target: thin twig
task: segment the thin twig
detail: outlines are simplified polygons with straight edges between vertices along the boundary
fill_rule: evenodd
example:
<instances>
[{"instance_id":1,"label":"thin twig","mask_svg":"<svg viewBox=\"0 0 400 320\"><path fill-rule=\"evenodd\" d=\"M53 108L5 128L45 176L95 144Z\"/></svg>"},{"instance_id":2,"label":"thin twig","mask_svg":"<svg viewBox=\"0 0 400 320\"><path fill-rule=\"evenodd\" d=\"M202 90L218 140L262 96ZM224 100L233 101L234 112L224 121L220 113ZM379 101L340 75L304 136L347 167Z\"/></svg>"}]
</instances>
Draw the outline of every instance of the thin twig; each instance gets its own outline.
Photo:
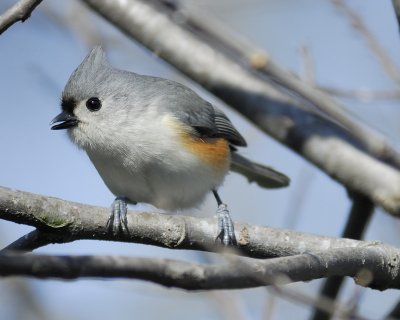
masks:
<instances>
[{"instance_id":1,"label":"thin twig","mask_svg":"<svg viewBox=\"0 0 400 320\"><path fill-rule=\"evenodd\" d=\"M0 16L0 34L7 30L10 26L19 21L23 22L28 19L33 11L43 0L21 0L13 6Z\"/></svg>"},{"instance_id":2,"label":"thin twig","mask_svg":"<svg viewBox=\"0 0 400 320\"><path fill-rule=\"evenodd\" d=\"M400 100L400 90L377 90L365 88L366 89L350 89L336 88L324 86L319 86L318 88L326 93L340 97L347 98L356 99L364 101L379 100Z\"/></svg>"},{"instance_id":3,"label":"thin twig","mask_svg":"<svg viewBox=\"0 0 400 320\"><path fill-rule=\"evenodd\" d=\"M386 52L372 33L368 28L360 15L342 0L331 0L338 8L342 9L344 13L348 16L352 26L363 36L367 43L371 51L378 59L383 69L390 78L396 82L400 82L400 72L398 68L391 58Z\"/></svg>"}]
</instances>

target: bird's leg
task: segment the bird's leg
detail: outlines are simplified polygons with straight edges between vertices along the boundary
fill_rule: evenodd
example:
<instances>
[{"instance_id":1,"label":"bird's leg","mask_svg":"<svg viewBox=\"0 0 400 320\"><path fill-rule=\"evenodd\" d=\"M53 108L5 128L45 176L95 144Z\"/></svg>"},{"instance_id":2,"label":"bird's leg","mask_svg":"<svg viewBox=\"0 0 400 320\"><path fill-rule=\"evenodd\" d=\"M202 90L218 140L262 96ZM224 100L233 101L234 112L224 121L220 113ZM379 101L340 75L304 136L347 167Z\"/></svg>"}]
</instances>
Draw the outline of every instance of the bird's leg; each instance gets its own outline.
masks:
<instances>
[{"instance_id":1,"label":"bird's leg","mask_svg":"<svg viewBox=\"0 0 400 320\"><path fill-rule=\"evenodd\" d=\"M218 206L217 212L218 226L218 234L215 240L220 239L222 243L226 246L231 245L235 245L237 244L234 231L234 224L230 216L229 211L226 204L222 203L222 202L216 190L213 190L213 193L216 199Z\"/></svg>"},{"instance_id":2,"label":"bird's leg","mask_svg":"<svg viewBox=\"0 0 400 320\"><path fill-rule=\"evenodd\" d=\"M107 229L112 231L114 235L123 234L124 232L124 228L127 233L128 233L127 217L127 199L124 197L116 197L114 201L111 206L111 211L109 219L107 223Z\"/></svg>"}]
</instances>

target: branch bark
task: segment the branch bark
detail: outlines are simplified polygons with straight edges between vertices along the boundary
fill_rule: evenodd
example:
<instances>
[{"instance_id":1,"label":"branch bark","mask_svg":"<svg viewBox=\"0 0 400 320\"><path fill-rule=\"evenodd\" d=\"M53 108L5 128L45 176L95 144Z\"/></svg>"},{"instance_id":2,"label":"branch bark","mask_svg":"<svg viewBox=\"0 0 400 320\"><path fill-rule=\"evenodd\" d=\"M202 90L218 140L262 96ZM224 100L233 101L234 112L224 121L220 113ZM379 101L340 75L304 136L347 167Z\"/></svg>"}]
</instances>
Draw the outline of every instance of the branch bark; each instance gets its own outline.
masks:
<instances>
[{"instance_id":1,"label":"branch bark","mask_svg":"<svg viewBox=\"0 0 400 320\"><path fill-rule=\"evenodd\" d=\"M109 215L108 209L80 204L0 187L0 218L34 226L39 229L21 240L26 248L37 248L52 242L61 243L84 239L110 240L150 244L168 248L210 251L220 251L221 247L215 244L216 226L216 219L201 219L184 216L174 216L152 213L135 212L128 215L128 233L113 235L106 226ZM388 287L397 288L399 282L398 277L400 250L378 242L368 242L345 239L339 239L286 230L236 223L238 250L229 252L257 258L287 257L287 260L275 260L265 265L257 264L255 268L266 268L261 275L268 274L269 270L288 276L294 281L304 281L332 275L355 276L361 267L374 273L369 287L384 289ZM60 270L62 261L52 257L47 259L40 257L32 256L27 260L21 260L21 269L16 268L12 263L18 264L16 260L8 260L8 254L4 262L0 260L3 275L23 274L41 277L64 277L99 276L97 267L86 269L85 263L96 265L97 261L95 257L71 259L62 257L72 270ZM139 278L143 271L134 271L138 265L133 261L133 267L123 263L121 270L111 269L104 276L128 276L129 272L133 272L133 278ZM254 280L254 276L250 280L235 282L236 288L251 286L265 285L265 278ZM235 277L244 270L235 269L234 262L227 270L226 277ZM224 268L210 269L222 276ZM227 288L230 284L215 284L216 288ZM39 260L43 262L42 268L35 269ZM197 270L191 265L180 270ZM195 289L204 289L205 284L197 284ZM55 272L40 273L49 268ZM105 263L113 264L109 259ZM46 263L50 263L51 268L47 267ZM208 286L213 286L211 279Z\"/></svg>"},{"instance_id":2,"label":"branch bark","mask_svg":"<svg viewBox=\"0 0 400 320\"><path fill-rule=\"evenodd\" d=\"M220 251L222 247L214 242L217 232L217 223L215 218L201 219L195 217L144 212L129 212L128 217L128 232L115 235L106 227L109 216L109 209L91 206L0 187L0 219L6 220L33 226L39 230L40 234L30 235L31 243L27 242L25 236L21 239L11 248L25 250L34 249L49 243L62 243L85 239L100 240L107 240L148 244L174 249L186 249L206 251ZM238 254L244 255L255 258L266 258L296 255L306 253L315 253L326 250L352 247L357 248L376 243L320 236L282 229L276 229L264 226L259 226L242 223L236 223L235 228L238 241Z\"/></svg>"},{"instance_id":3,"label":"branch bark","mask_svg":"<svg viewBox=\"0 0 400 320\"><path fill-rule=\"evenodd\" d=\"M148 280L169 287L175 287L190 290L233 289L249 288L270 285L280 285L300 281L308 281L330 276L348 276L355 277L355 281L361 285L381 290L392 288L400 288L400 275L398 271L398 264L399 252L392 252L380 245L362 247L337 249L311 254L306 254L260 261L256 261L245 258L235 258L226 263L215 265L198 264L166 259L124 257L120 256L51 256L28 254L23 255L8 253L0 255L0 276L31 276L41 278L77 279L83 277L124 278Z\"/></svg>"},{"instance_id":4,"label":"branch bark","mask_svg":"<svg viewBox=\"0 0 400 320\"><path fill-rule=\"evenodd\" d=\"M367 196L375 203L394 215L400 215L400 173L392 167L372 157L357 147L358 143L344 130L328 121L302 110L298 104L283 94L270 84L242 66L203 41L177 23L160 9L147 1L106 1L81 0L88 5L127 34L140 42L239 111L267 133L294 150L323 170L329 175L352 190L357 191Z\"/></svg>"},{"instance_id":5,"label":"branch bark","mask_svg":"<svg viewBox=\"0 0 400 320\"><path fill-rule=\"evenodd\" d=\"M33 11L43 0L21 0L13 6L0 16L0 34L7 30L10 26L19 21L23 22L28 19Z\"/></svg>"},{"instance_id":6,"label":"branch bark","mask_svg":"<svg viewBox=\"0 0 400 320\"><path fill-rule=\"evenodd\" d=\"M216 267L154 260L126 258L78 257L47 257L30 255L26 259L19 255L14 257L3 250L0 256L0 270L2 275L29 275L37 277L54 277L65 278L102 276L107 277L129 277L154 281L164 285L172 285L171 280L177 277L190 277L183 282L175 281L174 286L190 289L233 288L249 287L275 283L277 274L290 277L292 281L306 281L317 278L336 275L347 276L358 276L358 283L382 290L388 288L398 288L400 284L399 272L400 250L382 243L333 238L279 229L236 223L238 248L227 252L258 258L278 258L272 260L257 262L248 266L246 260L238 260L232 256L233 262ZM116 235L109 231L106 226L109 214L107 209L80 204L0 187L0 218L34 226L39 230L21 240L24 248L34 249L52 242L61 243L84 239L110 240L150 244L175 249L190 249L206 251L220 251L222 247L215 244L216 226L216 219L202 219L185 216L173 216L162 214L137 212L128 214L128 232ZM357 273L364 268L370 276L367 281ZM173 277L168 270L171 266L177 273ZM194 280L198 282L191 287L189 283ZM215 280L215 276L225 280ZM22 247L13 245L17 249ZM203 277L208 273L209 277Z\"/></svg>"}]
</instances>

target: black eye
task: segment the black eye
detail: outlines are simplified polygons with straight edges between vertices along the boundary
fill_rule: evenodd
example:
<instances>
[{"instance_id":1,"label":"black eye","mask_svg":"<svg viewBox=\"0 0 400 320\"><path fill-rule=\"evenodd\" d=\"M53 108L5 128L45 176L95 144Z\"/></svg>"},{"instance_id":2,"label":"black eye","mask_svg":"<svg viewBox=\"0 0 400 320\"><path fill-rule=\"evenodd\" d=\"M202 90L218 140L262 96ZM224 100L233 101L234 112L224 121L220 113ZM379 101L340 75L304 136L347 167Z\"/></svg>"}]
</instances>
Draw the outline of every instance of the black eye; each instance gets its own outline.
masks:
<instances>
[{"instance_id":1,"label":"black eye","mask_svg":"<svg viewBox=\"0 0 400 320\"><path fill-rule=\"evenodd\" d=\"M91 111L98 111L101 107L102 105L100 99L96 97L90 97L86 102L86 107Z\"/></svg>"}]
</instances>

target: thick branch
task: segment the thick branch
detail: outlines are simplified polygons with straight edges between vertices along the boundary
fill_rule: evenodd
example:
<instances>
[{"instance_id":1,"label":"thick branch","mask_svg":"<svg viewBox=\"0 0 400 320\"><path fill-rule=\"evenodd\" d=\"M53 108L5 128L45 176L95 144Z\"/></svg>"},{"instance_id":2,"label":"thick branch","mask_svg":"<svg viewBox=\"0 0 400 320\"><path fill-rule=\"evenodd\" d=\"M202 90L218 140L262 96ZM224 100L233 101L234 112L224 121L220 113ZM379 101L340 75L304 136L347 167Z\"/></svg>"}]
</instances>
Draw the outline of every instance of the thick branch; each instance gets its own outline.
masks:
<instances>
[{"instance_id":1,"label":"thick branch","mask_svg":"<svg viewBox=\"0 0 400 320\"><path fill-rule=\"evenodd\" d=\"M347 248L331 250L312 254L303 254L290 257L278 258L260 261L240 258L233 259L229 262L218 265L197 264L174 260L107 256L49 256L28 254L24 255L7 253L0 255L0 275L5 276L21 275L43 278L51 278L74 279L84 277L126 278L148 280L165 286L182 288L189 290L249 288L274 284L283 284L291 282L306 281L331 276L348 276L355 277L358 284L382 290L389 288L400 288L400 276L398 272L398 264L399 252L393 252L381 245L358 248Z\"/></svg>"},{"instance_id":2,"label":"thick branch","mask_svg":"<svg viewBox=\"0 0 400 320\"><path fill-rule=\"evenodd\" d=\"M129 212L128 217L128 233L115 235L106 228L109 215L108 209L75 203L25 192L0 187L0 218L37 227L40 231L40 241L44 245L50 242L63 243L83 239L106 240L141 243L176 249L190 249L206 251L217 251L221 248L215 244L215 237L217 233L217 226L216 219L200 219L195 217L141 212ZM257 258L279 257L302 254L306 252L311 253L334 249L364 247L369 244L376 246L376 242L366 242L347 239L340 239L280 229L237 223L235 225L238 248L241 254ZM34 248L39 247L40 245L31 246ZM25 242L24 247L29 247ZM14 249L19 249L18 245Z\"/></svg>"},{"instance_id":3,"label":"thick branch","mask_svg":"<svg viewBox=\"0 0 400 320\"><path fill-rule=\"evenodd\" d=\"M351 144L352 139L345 130L323 119L299 109L298 105L255 74L219 52L213 47L207 44L175 22L161 10L146 1L135 0L131 1L102 1L82 0L130 36L139 41L231 105L266 132L302 155L344 185L367 196L375 203L394 215L400 215L400 173L391 167L371 157Z\"/></svg>"},{"instance_id":4,"label":"thick branch","mask_svg":"<svg viewBox=\"0 0 400 320\"><path fill-rule=\"evenodd\" d=\"M29 18L32 12L43 0L21 0L13 6L0 16L0 34L7 30L11 25L19 21L25 22L24 21Z\"/></svg>"}]
</instances>

